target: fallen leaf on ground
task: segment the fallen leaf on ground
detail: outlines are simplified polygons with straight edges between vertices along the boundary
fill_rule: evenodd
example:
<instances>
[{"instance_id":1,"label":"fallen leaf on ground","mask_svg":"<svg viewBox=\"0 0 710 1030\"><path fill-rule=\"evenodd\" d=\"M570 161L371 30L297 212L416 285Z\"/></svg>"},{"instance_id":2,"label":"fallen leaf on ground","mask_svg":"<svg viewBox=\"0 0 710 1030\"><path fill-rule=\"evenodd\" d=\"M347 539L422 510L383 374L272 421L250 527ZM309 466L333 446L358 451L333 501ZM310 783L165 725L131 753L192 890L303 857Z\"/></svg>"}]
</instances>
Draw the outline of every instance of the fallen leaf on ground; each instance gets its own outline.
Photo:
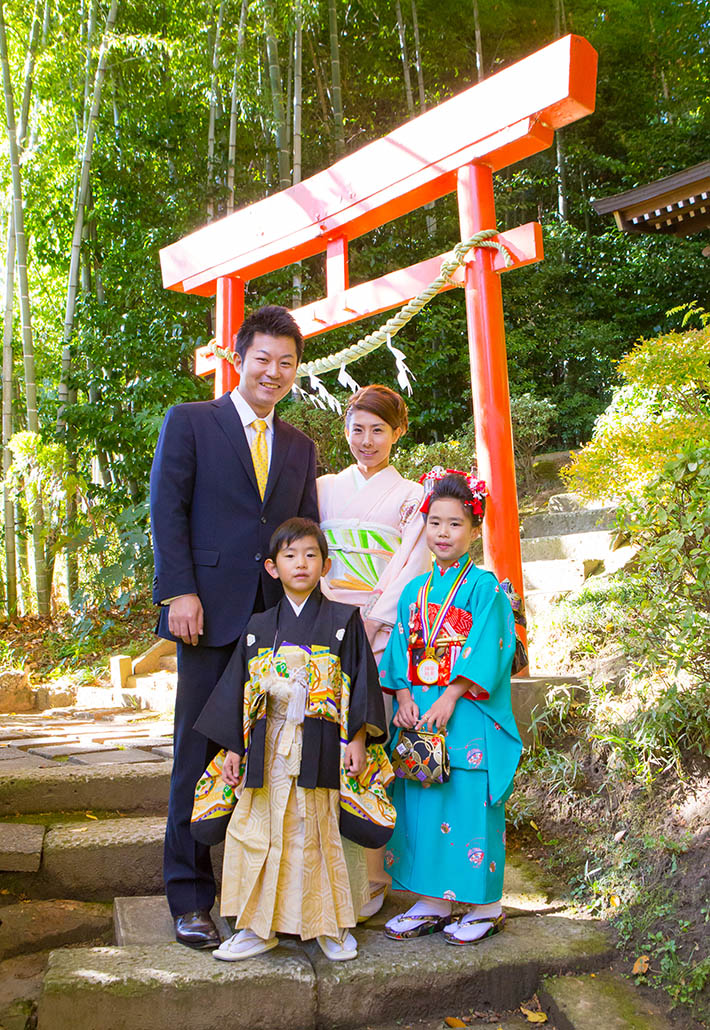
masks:
<instances>
[{"instance_id":1,"label":"fallen leaf on ground","mask_svg":"<svg viewBox=\"0 0 710 1030\"><path fill-rule=\"evenodd\" d=\"M617 895L611 895L610 900L612 907L619 907L621 904L621 898Z\"/></svg>"},{"instance_id":2,"label":"fallen leaf on ground","mask_svg":"<svg viewBox=\"0 0 710 1030\"><path fill-rule=\"evenodd\" d=\"M637 958L632 969L632 973L636 975L646 973L649 968L650 961L648 955L642 955Z\"/></svg>"},{"instance_id":3,"label":"fallen leaf on ground","mask_svg":"<svg viewBox=\"0 0 710 1030\"><path fill-rule=\"evenodd\" d=\"M94 820L98 820L98 817L91 813L92 812L87 811L85 814L88 819Z\"/></svg>"},{"instance_id":4,"label":"fallen leaf on ground","mask_svg":"<svg viewBox=\"0 0 710 1030\"><path fill-rule=\"evenodd\" d=\"M446 1026L451 1027L458 1028L465 1027L466 1023L461 1019L457 1017L450 1016L445 1018L444 1023L445 1021Z\"/></svg>"},{"instance_id":5,"label":"fallen leaf on ground","mask_svg":"<svg viewBox=\"0 0 710 1030\"><path fill-rule=\"evenodd\" d=\"M535 830L537 831L539 829L537 825L534 821L531 820L530 822L530 826Z\"/></svg>"},{"instance_id":6,"label":"fallen leaf on ground","mask_svg":"<svg viewBox=\"0 0 710 1030\"><path fill-rule=\"evenodd\" d=\"M529 1022L534 1023L542 1023L547 1022L547 1016L544 1012L538 1011L533 1011L522 1006L521 1007L521 1011L526 1017Z\"/></svg>"}]
</instances>

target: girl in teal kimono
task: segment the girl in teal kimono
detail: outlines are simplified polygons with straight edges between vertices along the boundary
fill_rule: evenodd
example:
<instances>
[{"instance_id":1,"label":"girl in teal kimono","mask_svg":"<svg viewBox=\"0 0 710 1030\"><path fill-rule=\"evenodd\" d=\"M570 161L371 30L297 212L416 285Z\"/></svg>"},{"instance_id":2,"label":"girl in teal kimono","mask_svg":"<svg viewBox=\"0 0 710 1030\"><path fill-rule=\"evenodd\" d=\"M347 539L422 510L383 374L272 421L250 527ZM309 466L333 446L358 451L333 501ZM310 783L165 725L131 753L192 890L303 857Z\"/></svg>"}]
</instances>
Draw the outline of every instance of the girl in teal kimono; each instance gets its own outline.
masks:
<instances>
[{"instance_id":1,"label":"girl in teal kimono","mask_svg":"<svg viewBox=\"0 0 710 1030\"><path fill-rule=\"evenodd\" d=\"M442 930L448 943L471 944L500 932L506 920L501 905L505 852L505 801L509 797L522 746L511 708L510 675L516 644L513 611L494 574L475 567L468 557L471 544L479 536L485 502L485 484L436 468L427 479L434 486L422 505L427 542L436 560L432 573L414 578L401 593L396 622L380 667L381 686L395 695L392 735L396 743L398 728L446 731L446 742L451 764L450 780L424 788L417 780L396 778L393 795L398 820L385 858L394 889L407 890L422 896L408 911L386 923L385 933L393 939L407 939ZM467 906L464 915L452 917L453 902Z\"/></svg>"}]
</instances>

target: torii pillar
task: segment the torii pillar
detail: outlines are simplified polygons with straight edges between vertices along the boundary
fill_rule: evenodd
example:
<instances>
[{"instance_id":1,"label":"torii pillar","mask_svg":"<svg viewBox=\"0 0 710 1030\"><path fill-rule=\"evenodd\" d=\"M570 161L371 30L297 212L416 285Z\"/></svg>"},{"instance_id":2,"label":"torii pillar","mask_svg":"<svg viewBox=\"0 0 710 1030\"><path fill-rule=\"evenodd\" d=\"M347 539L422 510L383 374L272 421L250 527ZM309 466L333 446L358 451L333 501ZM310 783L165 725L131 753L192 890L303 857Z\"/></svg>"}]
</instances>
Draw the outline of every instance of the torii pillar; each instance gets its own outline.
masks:
<instances>
[{"instance_id":1,"label":"torii pillar","mask_svg":"<svg viewBox=\"0 0 710 1030\"><path fill-rule=\"evenodd\" d=\"M414 297L438 275L444 254L350 288L348 276L348 241L456 190L462 240L482 229L496 229L492 173L552 145L555 130L594 111L597 55L587 40L570 34L437 106L303 182L256 202L204 227L160 251L164 287L186 292L216 296L216 340L221 347L230 351L244 312L244 282L320 252L326 252L326 297L292 311L305 339L401 305ZM453 280L465 287L478 472L488 485L489 496L483 534L485 564L501 579L509 577L518 593L524 595L500 274L507 268L498 251L475 249ZM513 258L513 268L543 259L540 224L530 223L496 236ZM215 375L215 397L237 384L232 363L214 358L203 348L196 354L196 372Z\"/></svg>"}]
</instances>

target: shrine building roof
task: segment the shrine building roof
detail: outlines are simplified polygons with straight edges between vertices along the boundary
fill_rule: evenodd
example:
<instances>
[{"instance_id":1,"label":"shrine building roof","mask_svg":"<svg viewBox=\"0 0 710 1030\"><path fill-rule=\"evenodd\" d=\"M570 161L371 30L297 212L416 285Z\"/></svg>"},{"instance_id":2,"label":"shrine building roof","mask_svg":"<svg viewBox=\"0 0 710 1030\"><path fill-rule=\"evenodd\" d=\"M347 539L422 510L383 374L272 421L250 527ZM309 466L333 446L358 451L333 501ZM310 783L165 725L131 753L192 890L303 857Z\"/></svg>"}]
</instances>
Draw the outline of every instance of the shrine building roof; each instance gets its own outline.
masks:
<instances>
[{"instance_id":1,"label":"shrine building roof","mask_svg":"<svg viewBox=\"0 0 710 1030\"><path fill-rule=\"evenodd\" d=\"M599 215L613 213L618 227L627 232L689 236L710 227L710 161L705 161L677 173L614 196L592 201L592 206Z\"/></svg>"}]
</instances>

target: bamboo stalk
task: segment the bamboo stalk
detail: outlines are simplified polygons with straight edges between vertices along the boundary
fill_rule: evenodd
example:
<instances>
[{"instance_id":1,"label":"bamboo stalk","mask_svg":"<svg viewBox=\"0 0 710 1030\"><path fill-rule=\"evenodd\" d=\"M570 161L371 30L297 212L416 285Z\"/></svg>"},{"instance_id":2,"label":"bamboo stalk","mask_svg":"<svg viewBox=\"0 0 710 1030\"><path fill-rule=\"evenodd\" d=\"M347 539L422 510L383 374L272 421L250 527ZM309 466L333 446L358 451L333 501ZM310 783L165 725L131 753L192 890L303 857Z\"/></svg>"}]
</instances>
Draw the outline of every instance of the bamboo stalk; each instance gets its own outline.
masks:
<instances>
[{"instance_id":1,"label":"bamboo stalk","mask_svg":"<svg viewBox=\"0 0 710 1030\"><path fill-rule=\"evenodd\" d=\"M286 122L284 110L282 81L281 77L278 52L278 45L274 26L273 5L271 0L265 0L264 4L265 18L265 31L273 114L278 158L279 189L286 189L290 184L290 166L289 153L286 137Z\"/></svg>"},{"instance_id":2,"label":"bamboo stalk","mask_svg":"<svg viewBox=\"0 0 710 1030\"><path fill-rule=\"evenodd\" d=\"M230 214L234 209L234 184L236 157L237 112L239 89L241 78L241 63L243 55L248 4L248 0L242 0L238 33L231 94L230 119L227 170L227 210Z\"/></svg>"},{"instance_id":3,"label":"bamboo stalk","mask_svg":"<svg viewBox=\"0 0 710 1030\"><path fill-rule=\"evenodd\" d=\"M345 153L344 123L340 68L340 59L336 4L336 0L328 0L329 26L331 61L332 90L331 95L335 133L335 148L337 157L342 157Z\"/></svg>"}]
</instances>

